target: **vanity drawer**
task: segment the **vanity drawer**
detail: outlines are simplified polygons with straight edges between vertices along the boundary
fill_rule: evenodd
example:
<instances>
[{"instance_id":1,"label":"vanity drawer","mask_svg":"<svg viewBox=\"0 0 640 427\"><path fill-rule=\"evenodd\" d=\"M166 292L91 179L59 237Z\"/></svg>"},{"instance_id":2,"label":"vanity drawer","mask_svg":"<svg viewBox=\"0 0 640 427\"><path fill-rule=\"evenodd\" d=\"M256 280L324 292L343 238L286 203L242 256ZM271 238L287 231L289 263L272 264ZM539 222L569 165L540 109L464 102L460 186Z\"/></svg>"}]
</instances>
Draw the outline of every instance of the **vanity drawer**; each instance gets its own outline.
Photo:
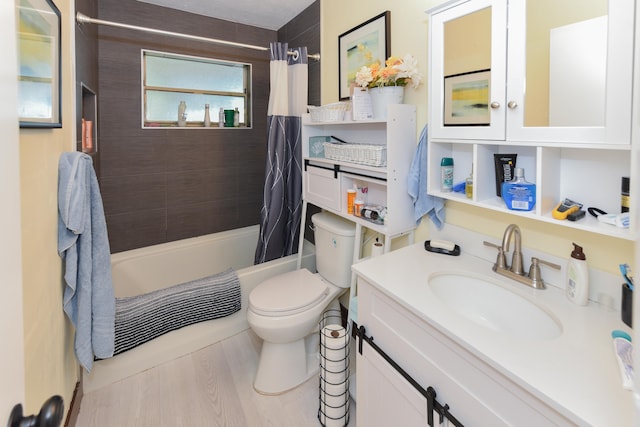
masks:
<instances>
[{"instance_id":1,"label":"vanity drawer","mask_svg":"<svg viewBox=\"0 0 640 427\"><path fill-rule=\"evenodd\" d=\"M339 174L333 169L327 166L318 166L310 163L305 166L305 197L308 202L340 212L341 204L341 195Z\"/></svg>"}]
</instances>

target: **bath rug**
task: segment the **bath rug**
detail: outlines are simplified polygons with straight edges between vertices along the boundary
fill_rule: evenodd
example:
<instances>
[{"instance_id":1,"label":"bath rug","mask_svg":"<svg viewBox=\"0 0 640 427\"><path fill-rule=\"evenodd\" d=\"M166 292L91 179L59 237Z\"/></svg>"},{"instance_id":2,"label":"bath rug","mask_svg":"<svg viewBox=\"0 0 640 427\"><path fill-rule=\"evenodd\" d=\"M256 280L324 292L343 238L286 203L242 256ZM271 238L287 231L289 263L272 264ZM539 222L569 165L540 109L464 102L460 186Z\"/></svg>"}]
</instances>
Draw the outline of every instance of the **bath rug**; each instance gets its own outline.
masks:
<instances>
[{"instance_id":1,"label":"bath rug","mask_svg":"<svg viewBox=\"0 0 640 427\"><path fill-rule=\"evenodd\" d=\"M196 323L223 317L230 315L240 310L241 306L241 295L239 279L236 273L232 268L220 273L137 296L116 299L115 328L115 346L114 355L124 352L171 331Z\"/></svg>"}]
</instances>

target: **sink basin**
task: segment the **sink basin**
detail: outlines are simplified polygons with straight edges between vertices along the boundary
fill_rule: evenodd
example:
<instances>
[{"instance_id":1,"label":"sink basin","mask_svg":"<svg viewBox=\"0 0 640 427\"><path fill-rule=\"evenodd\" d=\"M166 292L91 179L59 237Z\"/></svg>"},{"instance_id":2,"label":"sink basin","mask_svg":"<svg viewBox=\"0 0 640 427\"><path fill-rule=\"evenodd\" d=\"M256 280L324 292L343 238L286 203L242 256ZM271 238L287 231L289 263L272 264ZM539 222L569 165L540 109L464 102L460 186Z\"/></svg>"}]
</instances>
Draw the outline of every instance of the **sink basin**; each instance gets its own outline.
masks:
<instances>
[{"instance_id":1,"label":"sink basin","mask_svg":"<svg viewBox=\"0 0 640 427\"><path fill-rule=\"evenodd\" d=\"M432 274L428 280L428 284L433 293L447 306L460 315L482 326L517 337L544 340L552 339L561 335L562 331L561 325L552 315L524 297L506 289L486 277L469 273L458 273L443 272Z\"/></svg>"}]
</instances>

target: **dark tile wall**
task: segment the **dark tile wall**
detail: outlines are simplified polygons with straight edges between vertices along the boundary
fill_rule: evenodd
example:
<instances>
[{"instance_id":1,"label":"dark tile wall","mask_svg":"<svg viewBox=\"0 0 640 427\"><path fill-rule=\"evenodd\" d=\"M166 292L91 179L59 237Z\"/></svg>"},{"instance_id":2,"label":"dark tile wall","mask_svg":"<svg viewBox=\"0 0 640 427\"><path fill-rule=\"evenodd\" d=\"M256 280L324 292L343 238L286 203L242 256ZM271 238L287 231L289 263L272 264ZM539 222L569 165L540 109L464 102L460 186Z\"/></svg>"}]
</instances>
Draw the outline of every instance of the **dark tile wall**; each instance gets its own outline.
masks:
<instances>
[{"instance_id":1,"label":"dark tile wall","mask_svg":"<svg viewBox=\"0 0 640 427\"><path fill-rule=\"evenodd\" d=\"M320 1L317 0L278 31L278 41L289 43L289 47L307 46L309 54L313 54L320 53ZM320 89L320 62L313 59L309 59L308 67L309 71L309 90L308 97L309 105L320 105L321 90Z\"/></svg>"},{"instance_id":2,"label":"dark tile wall","mask_svg":"<svg viewBox=\"0 0 640 427\"><path fill-rule=\"evenodd\" d=\"M99 84L98 77L98 41L97 39L98 29L96 25L76 24L75 31L76 79L76 121L77 149L81 150L81 141L82 131L81 120L83 116L82 103L82 83L93 91L97 93ZM80 12L87 16L94 17L98 15L98 7L95 1L91 0L76 0L76 11ZM95 171L99 178L100 170L100 158L99 151L92 155Z\"/></svg>"},{"instance_id":3,"label":"dark tile wall","mask_svg":"<svg viewBox=\"0 0 640 427\"><path fill-rule=\"evenodd\" d=\"M242 227L259 223L262 202L266 151L266 128L269 87L269 58L267 52L215 45L106 26L99 26L99 105L100 179L112 253L140 247ZM250 63L253 67L253 129L141 129L141 48ZM134 0L99 0L99 19L268 47L269 41L278 39L276 32L151 5ZM315 5L317 12L313 22L319 26L319 5ZM318 26L318 47L309 47L312 53L319 51L319 30Z\"/></svg>"}]
</instances>

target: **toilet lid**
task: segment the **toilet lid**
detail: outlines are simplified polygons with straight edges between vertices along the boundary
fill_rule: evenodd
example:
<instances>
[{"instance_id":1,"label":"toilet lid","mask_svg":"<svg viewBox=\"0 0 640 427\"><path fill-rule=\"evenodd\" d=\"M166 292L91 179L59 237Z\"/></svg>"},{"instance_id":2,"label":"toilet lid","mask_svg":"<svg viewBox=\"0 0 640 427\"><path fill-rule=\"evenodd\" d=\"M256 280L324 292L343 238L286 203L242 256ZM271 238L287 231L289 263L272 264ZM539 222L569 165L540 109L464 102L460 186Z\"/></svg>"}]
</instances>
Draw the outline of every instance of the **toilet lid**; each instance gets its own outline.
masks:
<instances>
[{"instance_id":1,"label":"toilet lid","mask_svg":"<svg viewBox=\"0 0 640 427\"><path fill-rule=\"evenodd\" d=\"M321 280L319 276L306 269L300 269L270 278L255 287L249 296L249 308L256 313L266 316L279 316L296 314L316 305L328 295L329 289L326 283Z\"/></svg>"}]
</instances>

